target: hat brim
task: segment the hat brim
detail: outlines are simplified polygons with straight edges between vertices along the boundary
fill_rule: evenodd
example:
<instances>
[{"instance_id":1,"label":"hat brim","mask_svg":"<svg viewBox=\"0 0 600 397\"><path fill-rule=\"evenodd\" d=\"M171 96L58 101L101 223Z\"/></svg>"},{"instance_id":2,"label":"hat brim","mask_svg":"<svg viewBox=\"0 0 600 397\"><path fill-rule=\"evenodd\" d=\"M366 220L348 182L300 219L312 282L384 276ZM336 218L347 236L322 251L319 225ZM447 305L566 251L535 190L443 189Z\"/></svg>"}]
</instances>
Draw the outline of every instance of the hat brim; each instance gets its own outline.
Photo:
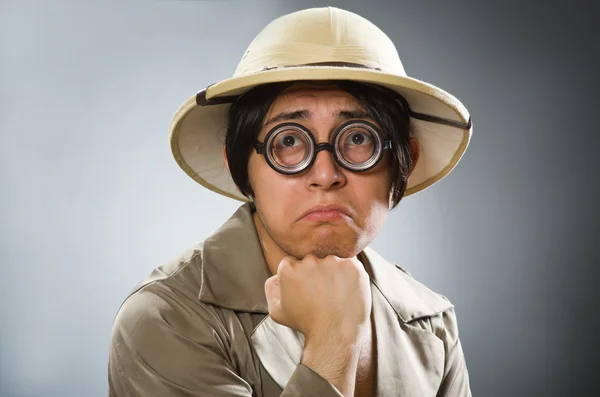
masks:
<instances>
[{"instance_id":1,"label":"hat brim","mask_svg":"<svg viewBox=\"0 0 600 397\"><path fill-rule=\"evenodd\" d=\"M458 99L438 87L410 77L391 74L369 69L335 66L300 66L268 70L240 77L234 77L210 86L204 92L205 100L215 102L209 105L200 105L196 94L182 104L172 119L169 132L171 149L177 163L190 177L203 186L222 195L241 201L250 200L239 192L224 163L223 153L230 103L219 103L219 98L237 96L259 85L278 82L312 80L348 80L383 86L396 91L406 99L412 112L449 122L441 123L423 118L410 118L410 133L420 142L421 150L419 159L409 179L404 197L414 194L434 184L449 174L456 166L468 147L472 133L472 123L468 111Z\"/></svg>"}]
</instances>

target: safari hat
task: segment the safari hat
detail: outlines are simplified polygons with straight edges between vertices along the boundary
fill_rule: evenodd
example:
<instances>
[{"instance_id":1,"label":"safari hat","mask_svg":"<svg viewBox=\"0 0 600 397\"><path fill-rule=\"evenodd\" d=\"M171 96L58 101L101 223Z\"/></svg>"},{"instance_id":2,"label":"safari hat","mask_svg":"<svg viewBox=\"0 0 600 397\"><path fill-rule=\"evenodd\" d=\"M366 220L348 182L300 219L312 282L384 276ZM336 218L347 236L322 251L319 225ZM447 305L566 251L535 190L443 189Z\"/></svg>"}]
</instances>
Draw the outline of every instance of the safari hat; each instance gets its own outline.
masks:
<instances>
[{"instance_id":1,"label":"safari hat","mask_svg":"<svg viewBox=\"0 0 600 397\"><path fill-rule=\"evenodd\" d=\"M242 201L249 201L237 188L224 163L223 156L224 133L227 127L229 107L240 96L254 87L268 83L309 80L348 80L386 87L397 92L406 99L410 108L410 133L420 142L421 150L419 160L408 181L405 197L425 189L443 178L453 170L466 150L472 135L471 118L467 110L458 99L438 87L407 76L394 44L386 34L368 20L352 12L332 7L303 9L272 20L252 41L240 61L232 77L203 88L181 105L173 117L170 126L170 144L175 160L188 175L203 186L220 194Z\"/></svg>"}]
</instances>

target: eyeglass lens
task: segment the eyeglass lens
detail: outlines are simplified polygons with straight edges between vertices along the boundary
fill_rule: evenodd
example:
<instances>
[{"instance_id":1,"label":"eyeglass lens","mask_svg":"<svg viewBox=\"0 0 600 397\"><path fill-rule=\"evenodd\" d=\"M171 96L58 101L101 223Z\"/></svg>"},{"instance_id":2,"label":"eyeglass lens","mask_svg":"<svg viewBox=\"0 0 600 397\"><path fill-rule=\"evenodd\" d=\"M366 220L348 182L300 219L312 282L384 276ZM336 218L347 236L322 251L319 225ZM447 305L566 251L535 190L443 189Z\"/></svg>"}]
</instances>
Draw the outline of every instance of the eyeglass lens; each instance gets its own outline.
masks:
<instances>
[{"instance_id":1,"label":"eyeglass lens","mask_svg":"<svg viewBox=\"0 0 600 397\"><path fill-rule=\"evenodd\" d=\"M296 129L286 129L281 131L272 138L272 142L271 151L273 159L279 164L285 167L292 167L296 166L306 159L309 152L310 141L306 134Z\"/></svg>"},{"instance_id":2,"label":"eyeglass lens","mask_svg":"<svg viewBox=\"0 0 600 397\"><path fill-rule=\"evenodd\" d=\"M340 156L350 163L356 164L356 165L364 163L371 159L376 149L375 142L376 138L370 130L358 126L345 130L338 139L338 148Z\"/></svg>"}]
</instances>

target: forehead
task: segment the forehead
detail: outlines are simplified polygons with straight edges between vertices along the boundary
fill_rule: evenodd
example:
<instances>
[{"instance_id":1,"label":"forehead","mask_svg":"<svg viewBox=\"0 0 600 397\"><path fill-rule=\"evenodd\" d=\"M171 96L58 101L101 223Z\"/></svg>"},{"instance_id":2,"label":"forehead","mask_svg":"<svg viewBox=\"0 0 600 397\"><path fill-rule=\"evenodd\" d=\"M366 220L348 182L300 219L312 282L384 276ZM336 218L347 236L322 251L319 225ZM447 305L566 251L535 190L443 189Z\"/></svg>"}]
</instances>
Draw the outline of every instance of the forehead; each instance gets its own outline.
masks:
<instances>
[{"instance_id":1,"label":"forehead","mask_svg":"<svg viewBox=\"0 0 600 397\"><path fill-rule=\"evenodd\" d=\"M345 107L351 109L359 109L364 110L363 106L349 93L340 89L333 82L297 82L288 87L278 95L271 106L270 113L292 107L316 107L320 108L324 107L333 108Z\"/></svg>"}]
</instances>

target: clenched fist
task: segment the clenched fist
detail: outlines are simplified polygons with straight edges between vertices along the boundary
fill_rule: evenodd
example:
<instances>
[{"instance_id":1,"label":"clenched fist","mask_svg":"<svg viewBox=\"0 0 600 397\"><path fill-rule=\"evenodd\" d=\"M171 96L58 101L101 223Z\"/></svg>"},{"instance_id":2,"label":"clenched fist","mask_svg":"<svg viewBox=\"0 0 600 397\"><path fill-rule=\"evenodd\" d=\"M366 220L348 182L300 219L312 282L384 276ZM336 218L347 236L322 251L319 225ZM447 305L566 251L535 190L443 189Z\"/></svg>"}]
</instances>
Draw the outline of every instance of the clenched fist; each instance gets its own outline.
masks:
<instances>
[{"instance_id":1,"label":"clenched fist","mask_svg":"<svg viewBox=\"0 0 600 397\"><path fill-rule=\"evenodd\" d=\"M313 338L323 340L338 340L351 342L359 337L366 327L370 327L371 297L369 277L361 262L355 258L340 258L332 255L322 259L309 255L299 261L289 257L283 258L278 267L277 274L268 279L264 285L270 314L274 321L294 329L303 334L307 342Z\"/></svg>"}]
</instances>

